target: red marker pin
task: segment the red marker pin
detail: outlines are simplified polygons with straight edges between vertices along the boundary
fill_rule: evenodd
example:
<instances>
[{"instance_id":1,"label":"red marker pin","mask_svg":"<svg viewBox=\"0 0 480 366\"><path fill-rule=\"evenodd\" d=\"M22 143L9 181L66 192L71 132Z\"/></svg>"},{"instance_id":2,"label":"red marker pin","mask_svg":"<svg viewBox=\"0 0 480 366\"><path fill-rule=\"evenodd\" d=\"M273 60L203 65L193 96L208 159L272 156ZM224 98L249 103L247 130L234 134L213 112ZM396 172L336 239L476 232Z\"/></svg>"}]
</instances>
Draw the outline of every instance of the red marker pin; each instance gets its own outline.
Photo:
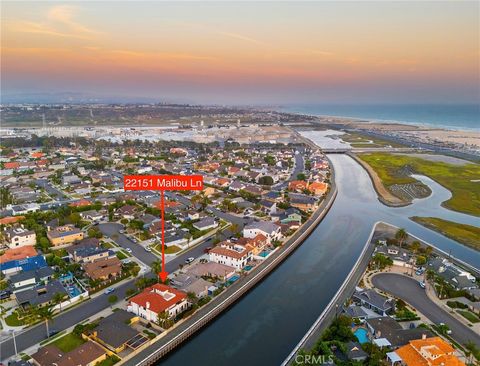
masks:
<instances>
[{"instance_id":1,"label":"red marker pin","mask_svg":"<svg viewBox=\"0 0 480 366\"><path fill-rule=\"evenodd\" d=\"M162 270L159 274L160 279L165 282L168 277L168 272L165 271L165 233L164 226L165 222L164 217L165 206L164 199L164 190L203 190L203 176L199 175L190 175L186 176L178 175L128 175L124 177L124 190L159 190L161 193L161 244L162 248L161 253Z\"/></svg>"}]
</instances>

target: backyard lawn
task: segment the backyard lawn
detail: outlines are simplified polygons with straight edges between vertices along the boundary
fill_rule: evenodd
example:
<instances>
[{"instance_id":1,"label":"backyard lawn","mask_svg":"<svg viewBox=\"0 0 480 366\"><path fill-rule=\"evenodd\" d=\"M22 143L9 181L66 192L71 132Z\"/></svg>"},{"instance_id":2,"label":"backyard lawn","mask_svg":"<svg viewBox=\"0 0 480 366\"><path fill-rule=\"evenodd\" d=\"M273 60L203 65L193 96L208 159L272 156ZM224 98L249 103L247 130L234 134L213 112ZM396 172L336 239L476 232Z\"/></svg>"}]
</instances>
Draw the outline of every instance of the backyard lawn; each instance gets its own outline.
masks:
<instances>
[{"instance_id":1,"label":"backyard lawn","mask_svg":"<svg viewBox=\"0 0 480 366\"><path fill-rule=\"evenodd\" d=\"M360 154L359 158L366 162L373 168L387 188L395 184L405 184L418 182L413 178L401 173L403 167L408 167L416 173L428 176L452 192L452 198L442 203L446 208L476 216L480 216L480 170L480 164L468 163L464 165L457 165L434 161L430 161L416 157L405 155L382 153L371 153L369 154Z\"/></svg>"},{"instance_id":2,"label":"backyard lawn","mask_svg":"<svg viewBox=\"0 0 480 366\"><path fill-rule=\"evenodd\" d=\"M69 333L64 336L59 338L52 342L52 344L56 345L60 350L66 353L76 348L86 342L83 338L72 333Z\"/></svg>"},{"instance_id":3,"label":"backyard lawn","mask_svg":"<svg viewBox=\"0 0 480 366\"><path fill-rule=\"evenodd\" d=\"M110 355L112 356L107 356L107 358L106 359L102 361L97 363L95 366L111 366L115 364L121 360L116 356L114 355Z\"/></svg>"},{"instance_id":4,"label":"backyard lawn","mask_svg":"<svg viewBox=\"0 0 480 366\"><path fill-rule=\"evenodd\" d=\"M432 217L421 217L415 216L410 219L424 226L440 233L445 236L465 245L480 251L480 227L463 224Z\"/></svg>"}]
</instances>

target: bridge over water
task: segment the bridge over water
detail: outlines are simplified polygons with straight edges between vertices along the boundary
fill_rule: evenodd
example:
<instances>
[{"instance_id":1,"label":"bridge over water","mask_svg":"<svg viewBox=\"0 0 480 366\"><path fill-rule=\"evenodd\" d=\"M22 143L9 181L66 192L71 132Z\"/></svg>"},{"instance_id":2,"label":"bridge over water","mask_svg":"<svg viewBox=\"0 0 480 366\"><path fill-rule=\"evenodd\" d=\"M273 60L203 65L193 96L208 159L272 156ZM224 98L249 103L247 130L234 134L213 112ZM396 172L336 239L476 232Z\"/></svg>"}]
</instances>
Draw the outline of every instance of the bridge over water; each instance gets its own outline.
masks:
<instances>
[{"instance_id":1,"label":"bridge over water","mask_svg":"<svg viewBox=\"0 0 480 366\"><path fill-rule=\"evenodd\" d=\"M412 148L325 148L321 151L327 154L336 154L357 153L380 152L395 152L399 153L418 152L420 149ZM421 150L424 151L426 150Z\"/></svg>"}]
</instances>

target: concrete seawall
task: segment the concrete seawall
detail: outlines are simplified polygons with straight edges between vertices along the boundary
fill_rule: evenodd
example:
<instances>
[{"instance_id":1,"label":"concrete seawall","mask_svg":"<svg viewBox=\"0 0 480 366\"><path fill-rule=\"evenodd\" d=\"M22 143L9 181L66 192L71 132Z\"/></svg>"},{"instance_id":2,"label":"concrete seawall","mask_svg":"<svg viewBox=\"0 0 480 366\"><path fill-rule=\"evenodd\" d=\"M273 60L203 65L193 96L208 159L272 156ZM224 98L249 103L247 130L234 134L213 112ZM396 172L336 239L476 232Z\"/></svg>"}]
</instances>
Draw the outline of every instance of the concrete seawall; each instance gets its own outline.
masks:
<instances>
[{"instance_id":1,"label":"concrete seawall","mask_svg":"<svg viewBox=\"0 0 480 366\"><path fill-rule=\"evenodd\" d=\"M176 327L153 343L147 348L122 360L121 364L130 365L151 365L163 357L189 338L193 336L196 332L209 323L254 287L267 276L298 247L302 244L305 239L310 235L332 207L338 192L335 182L335 178L332 164L330 164L332 170L330 190L321 205L300 229L282 246L281 250L275 252L260 266L251 273L237 281L225 291L216 297L209 303L200 309L189 318L182 322L178 323Z\"/></svg>"},{"instance_id":2,"label":"concrete seawall","mask_svg":"<svg viewBox=\"0 0 480 366\"><path fill-rule=\"evenodd\" d=\"M300 350L304 348L308 349L312 347L323 332L330 324L338 313L339 309L347 299L352 296L356 286L365 272L375 247L371 242L379 221L373 227L360 255L349 274L332 299L319 316L304 336L283 362L281 366L286 366L294 361L297 354Z\"/></svg>"}]
</instances>

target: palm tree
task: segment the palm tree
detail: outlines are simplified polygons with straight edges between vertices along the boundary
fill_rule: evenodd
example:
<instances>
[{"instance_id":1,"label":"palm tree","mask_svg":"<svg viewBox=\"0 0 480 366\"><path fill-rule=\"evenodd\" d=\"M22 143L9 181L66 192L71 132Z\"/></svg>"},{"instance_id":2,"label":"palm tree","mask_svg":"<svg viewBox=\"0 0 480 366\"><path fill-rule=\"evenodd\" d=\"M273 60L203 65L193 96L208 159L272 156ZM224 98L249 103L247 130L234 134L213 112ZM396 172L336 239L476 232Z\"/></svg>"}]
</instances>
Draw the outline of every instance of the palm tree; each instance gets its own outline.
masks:
<instances>
[{"instance_id":1,"label":"palm tree","mask_svg":"<svg viewBox=\"0 0 480 366\"><path fill-rule=\"evenodd\" d=\"M187 234L186 232L185 237L187 240L187 246L188 248L193 237L192 234L188 233Z\"/></svg>"},{"instance_id":2,"label":"palm tree","mask_svg":"<svg viewBox=\"0 0 480 366\"><path fill-rule=\"evenodd\" d=\"M398 229L395 235L395 237L398 241L399 242L399 246L402 247L403 242L408 238L408 235L405 229L401 228L399 229Z\"/></svg>"},{"instance_id":3,"label":"palm tree","mask_svg":"<svg viewBox=\"0 0 480 366\"><path fill-rule=\"evenodd\" d=\"M416 253L417 253L421 246L421 243L418 241L413 241L410 246L410 250L411 250L415 258ZM413 276L413 274L414 266L412 262L411 271L411 276Z\"/></svg>"},{"instance_id":4,"label":"palm tree","mask_svg":"<svg viewBox=\"0 0 480 366\"><path fill-rule=\"evenodd\" d=\"M59 310L61 313L62 309L62 303L65 296L65 294L58 292L56 293L55 293L52 299L54 303L59 305Z\"/></svg>"},{"instance_id":5,"label":"palm tree","mask_svg":"<svg viewBox=\"0 0 480 366\"><path fill-rule=\"evenodd\" d=\"M426 246L425 249L425 254L427 258L430 256L433 250L434 249L430 246Z\"/></svg>"},{"instance_id":6,"label":"palm tree","mask_svg":"<svg viewBox=\"0 0 480 366\"><path fill-rule=\"evenodd\" d=\"M191 291L187 293L187 298L192 304L196 304L198 302L198 298L194 292Z\"/></svg>"},{"instance_id":7,"label":"palm tree","mask_svg":"<svg viewBox=\"0 0 480 366\"><path fill-rule=\"evenodd\" d=\"M159 260L154 260L156 261L152 262L151 267L152 273L154 273L157 277L157 282L160 279L159 274L162 270L162 262Z\"/></svg>"},{"instance_id":8,"label":"palm tree","mask_svg":"<svg viewBox=\"0 0 480 366\"><path fill-rule=\"evenodd\" d=\"M39 307L36 312L39 317L43 320L45 320L46 327L47 333L47 337L48 339L50 335L49 328L49 324L48 326L49 320L51 320L53 317L53 311L51 307L49 306L45 306L43 307Z\"/></svg>"},{"instance_id":9,"label":"palm tree","mask_svg":"<svg viewBox=\"0 0 480 366\"><path fill-rule=\"evenodd\" d=\"M472 363L474 354L478 353L478 349L475 344L471 341L468 341L465 345L465 350L466 348L468 354L467 356L469 360L469 363Z\"/></svg>"},{"instance_id":10,"label":"palm tree","mask_svg":"<svg viewBox=\"0 0 480 366\"><path fill-rule=\"evenodd\" d=\"M421 246L421 243L420 242L416 240L417 241L413 241L410 246L411 251L415 254L416 253L417 253Z\"/></svg>"}]
</instances>

